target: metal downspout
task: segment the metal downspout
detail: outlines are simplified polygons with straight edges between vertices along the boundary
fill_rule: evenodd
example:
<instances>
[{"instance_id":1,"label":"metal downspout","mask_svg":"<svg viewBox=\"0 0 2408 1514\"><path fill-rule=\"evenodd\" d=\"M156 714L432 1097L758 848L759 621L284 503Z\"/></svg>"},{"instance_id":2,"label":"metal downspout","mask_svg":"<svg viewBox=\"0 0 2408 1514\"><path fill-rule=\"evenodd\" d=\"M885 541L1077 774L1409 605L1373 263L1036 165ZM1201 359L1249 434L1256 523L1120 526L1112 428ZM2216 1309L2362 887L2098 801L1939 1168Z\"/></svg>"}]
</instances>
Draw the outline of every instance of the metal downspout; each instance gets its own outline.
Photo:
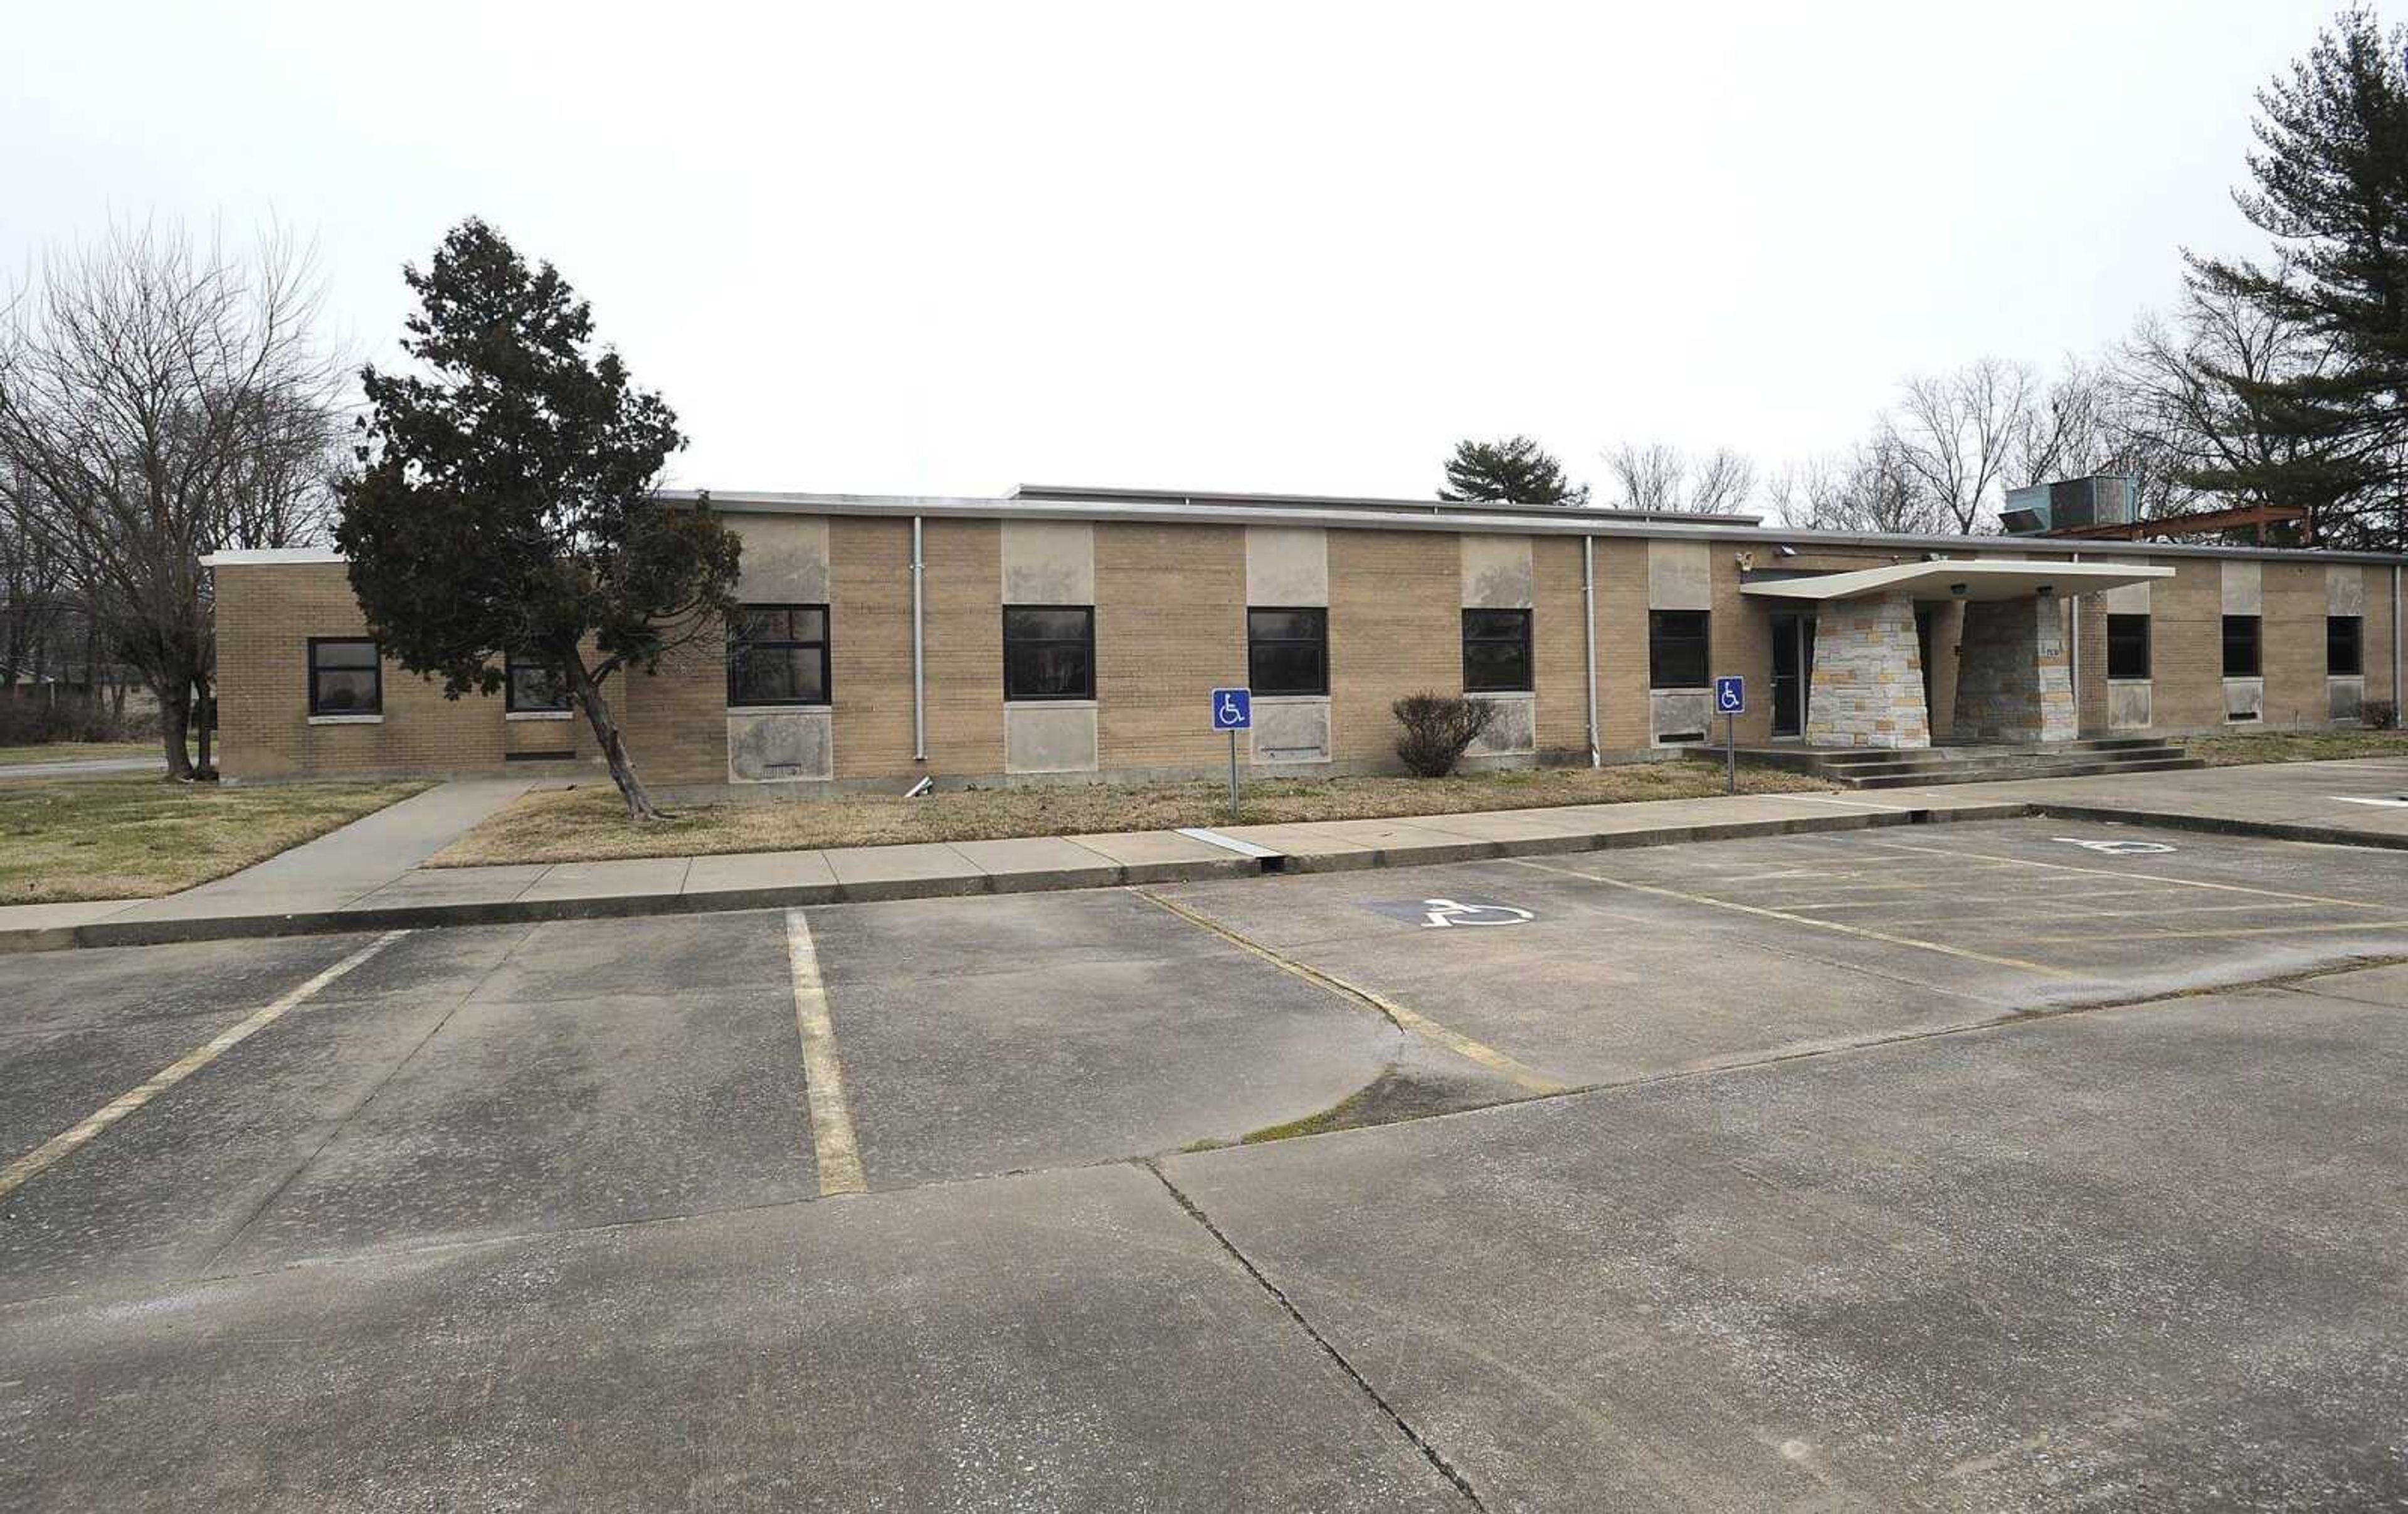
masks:
<instances>
[{"instance_id":1,"label":"metal downspout","mask_svg":"<svg viewBox=\"0 0 2408 1514\"><path fill-rule=\"evenodd\" d=\"M2401 616L2402 605L2402 566L2395 563L2392 570L2391 618L2393 636L2393 677L2392 697L2394 727L2408 727L2408 688L2403 688L2401 654L2402 650Z\"/></svg>"},{"instance_id":2,"label":"metal downspout","mask_svg":"<svg viewBox=\"0 0 2408 1514\"><path fill-rule=\"evenodd\" d=\"M1584 638L1584 661L1586 675L1586 731L1590 767L1601 767L1601 748L1598 720L1595 612L1594 537L1584 535L1583 540L1583 586ZM2397 625L2397 614L2395 610L2395 632Z\"/></svg>"},{"instance_id":3,"label":"metal downspout","mask_svg":"<svg viewBox=\"0 0 2408 1514\"><path fill-rule=\"evenodd\" d=\"M926 763L924 684L924 525L922 516L914 515L911 524L911 546L910 568L912 699L915 763Z\"/></svg>"}]
</instances>

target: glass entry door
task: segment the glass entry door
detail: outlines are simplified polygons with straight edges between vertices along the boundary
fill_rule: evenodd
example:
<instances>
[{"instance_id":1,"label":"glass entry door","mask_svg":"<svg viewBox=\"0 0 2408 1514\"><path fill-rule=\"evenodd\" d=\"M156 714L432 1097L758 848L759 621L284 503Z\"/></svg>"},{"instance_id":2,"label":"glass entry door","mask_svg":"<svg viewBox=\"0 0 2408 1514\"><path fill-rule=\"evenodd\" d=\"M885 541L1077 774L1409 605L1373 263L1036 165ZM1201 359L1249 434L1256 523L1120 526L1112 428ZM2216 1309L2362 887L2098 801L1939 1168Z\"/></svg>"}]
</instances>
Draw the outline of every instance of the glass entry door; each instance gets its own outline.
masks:
<instances>
[{"instance_id":1,"label":"glass entry door","mask_svg":"<svg viewBox=\"0 0 2408 1514\"><path fill-rule=\"evenodd\" d=\"M1796 613L1776 613L1771 616L1771 734L1776 737L1802 736L1807 716L1813 652L1813 616Z\"/></svg>"}]
</instances>

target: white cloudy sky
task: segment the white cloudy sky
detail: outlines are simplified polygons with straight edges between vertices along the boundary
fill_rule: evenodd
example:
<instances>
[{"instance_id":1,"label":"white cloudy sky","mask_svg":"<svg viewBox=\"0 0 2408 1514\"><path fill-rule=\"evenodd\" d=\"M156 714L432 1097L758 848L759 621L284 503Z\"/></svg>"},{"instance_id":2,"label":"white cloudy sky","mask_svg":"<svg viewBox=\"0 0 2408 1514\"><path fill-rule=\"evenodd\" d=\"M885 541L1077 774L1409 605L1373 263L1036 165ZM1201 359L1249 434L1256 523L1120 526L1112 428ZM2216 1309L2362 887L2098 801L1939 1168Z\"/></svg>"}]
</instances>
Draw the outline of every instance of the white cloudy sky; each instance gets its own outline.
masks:
<instances>
[{"instance_id":1,"label":"white cloudy sky","mask_svg":"<svg viewBox=\"0 0 2408 1514\"><path fill-rule=\"evenodd\" d=\"M1904 374L1989 353L2045 363L2098 346L2175 289L2179 247L2246 251L2255 241L2227 195L2243 170L2253 90L2313 41L2328 0L2025 0L2025 4L1247 5L394 5L23 2L0 31L0 268L19 279L43 245L153 212L244 230L272 216L317 238L335 334L387 361L408 301L397 273L463 214L482 214L593 299L602 331L680 411L694 440L677 482L719 487L987 494L1020 481L1426 496L1455 438L1530 431L1589 478L1602 448L1625 440L1736 445L1769 462L1847 442Z\"/></svg>"}]
</instances>

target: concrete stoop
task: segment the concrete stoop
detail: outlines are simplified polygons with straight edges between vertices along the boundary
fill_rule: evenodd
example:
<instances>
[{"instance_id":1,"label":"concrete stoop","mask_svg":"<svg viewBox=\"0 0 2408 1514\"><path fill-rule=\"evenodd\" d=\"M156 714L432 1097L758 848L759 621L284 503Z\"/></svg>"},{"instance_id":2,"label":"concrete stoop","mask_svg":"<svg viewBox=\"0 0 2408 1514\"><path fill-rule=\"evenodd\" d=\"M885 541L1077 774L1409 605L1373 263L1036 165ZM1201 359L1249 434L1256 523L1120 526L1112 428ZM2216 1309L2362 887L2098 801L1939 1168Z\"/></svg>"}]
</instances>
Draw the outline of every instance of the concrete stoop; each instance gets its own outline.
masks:
<instances>
[{"instance_id":1,"label":"concrete stoop","mask_svg":"<svg viewBox=\"0 0 2408 1514\"><path fill-rule=\"evenodd\" d=\"M2205 760L2188 756L2182 746L2154 738L2093 738L2048 744L1935 747L1915 750L1810 748L1796 746L1743 747L1740 755L1760 765L1810 773L1850 789L1875 789L1969 783L2190 770L2206 767ZM1699 750L1693 757L1720 761L1720 754Z\"/></svg>"}]
</instances>

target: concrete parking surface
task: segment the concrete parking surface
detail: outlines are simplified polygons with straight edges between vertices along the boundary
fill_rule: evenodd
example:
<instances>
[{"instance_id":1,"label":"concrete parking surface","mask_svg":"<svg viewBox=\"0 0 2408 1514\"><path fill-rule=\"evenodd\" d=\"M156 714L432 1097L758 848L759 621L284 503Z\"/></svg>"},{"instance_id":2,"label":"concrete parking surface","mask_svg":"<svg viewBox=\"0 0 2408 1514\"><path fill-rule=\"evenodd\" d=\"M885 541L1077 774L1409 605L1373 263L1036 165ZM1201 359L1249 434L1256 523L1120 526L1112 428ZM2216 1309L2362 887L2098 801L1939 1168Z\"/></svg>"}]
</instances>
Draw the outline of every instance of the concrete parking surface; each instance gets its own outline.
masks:
<instances>
[{"instance_id":1,"label":"concrete parking surface","mask_svg":"<svg viewBox=\"0 0 2408 1514\"><path fill-rule=\"evenodd\" d=\"M2395 852L2043 820L1933 826L1398 870L767 912L70 952L12 960L0 1007L0 1506L33 1507L1590 1508L2369 1507L2407 1501L2408 1222L2408 864Z\"/></svg>"}]
</instances>

